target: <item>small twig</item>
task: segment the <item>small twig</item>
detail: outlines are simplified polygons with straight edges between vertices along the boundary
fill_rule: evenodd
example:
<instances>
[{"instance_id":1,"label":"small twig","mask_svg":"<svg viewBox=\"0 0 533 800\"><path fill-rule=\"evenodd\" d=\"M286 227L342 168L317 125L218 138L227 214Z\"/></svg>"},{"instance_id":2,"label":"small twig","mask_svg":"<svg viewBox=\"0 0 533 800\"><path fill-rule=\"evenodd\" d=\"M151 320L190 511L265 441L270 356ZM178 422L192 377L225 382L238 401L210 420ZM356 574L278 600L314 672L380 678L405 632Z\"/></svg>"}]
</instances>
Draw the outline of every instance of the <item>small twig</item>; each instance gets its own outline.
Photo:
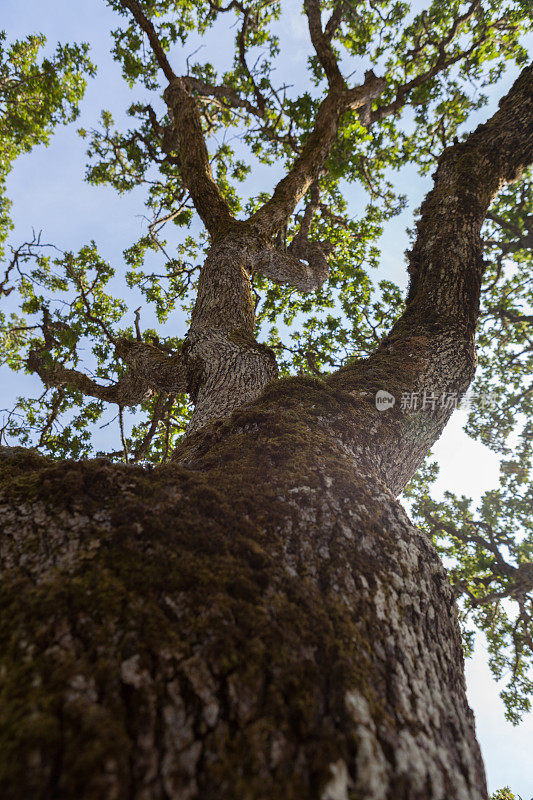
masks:
<instances>
[{"instance_id":1,"label":"small twig","mask_svg":"<svg viewBox=\"0 0 533 800\"><path fill-rule=\"evenodd\" d=\"M119 405L119 411L118 415L119 421L119 425L124 456L124 461L128 464L129 460L127 442L125 436L124 430L123 407Z\"/></svg>"},{"instance_id":2,"label":"small twig","mask_svg":"<svg viewBox=\"0 0 533 800\"><path fill-rule=\"evenodd\" d=\"M141 307L138 307L135 311L135 319L134 323L135 327L136 335L137 340L142 341L142 336L140 328L140 315Z\"/></svg>"}]
</instances>

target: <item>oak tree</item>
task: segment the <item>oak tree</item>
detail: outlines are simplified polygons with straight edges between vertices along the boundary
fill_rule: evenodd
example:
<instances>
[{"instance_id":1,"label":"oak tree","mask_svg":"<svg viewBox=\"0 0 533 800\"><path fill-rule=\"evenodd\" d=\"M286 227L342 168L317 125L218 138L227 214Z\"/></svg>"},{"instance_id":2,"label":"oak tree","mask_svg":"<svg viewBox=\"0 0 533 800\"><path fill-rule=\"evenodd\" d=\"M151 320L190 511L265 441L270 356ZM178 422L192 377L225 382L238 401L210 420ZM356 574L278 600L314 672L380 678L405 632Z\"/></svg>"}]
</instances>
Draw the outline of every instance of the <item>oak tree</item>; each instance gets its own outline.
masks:
<instances>
[{"instance_id":1,"label":"oak tree","mask_svg":"<svg viewBox=\"0 0 533 800\"><path fill-rule=\"evenodd\" d=\"M98 128L80 133L89 140L87 180L123 191L146 186L147 232L124 251L124 280L144 298L136 312L108 289L114 272L92 241L75 252L50 251L39 238L10 249L0 292L20 299L20 311L2 317L4 359L12 369L32 371L45 386L40 398L23 398L4 414L1 457L0 785L5 798L407 798L487 798L485 777L464 686L463 646L469 646L471 620L488 633L494 674L513 664L505 696L513 720L529 708L531 644L531 542L528 538L531 389L525 379L530 352L531 183L524 171L533 159L532 78L521 42L527 8L520 2L436 2L418 14L401 2L303 2L310 43L308 87L295 86L276 69L284 8L274 1L107 0L117 15L113 54L140 99L129 108L134 127L122 133L105 110ZM89 64L84 46L61 50L48 71L37 66L35 37L9 51L0 85L9 161L38 141L79 102ZM474 377L476 328L481 351L477 392L497 397L470 418L470 431L504 455L501 488L484 496L476 517L467 498L431 499L427 484L434 468L425 466L406 491L420 529L414 527L397 498L418 471ZM410 284L406 299L388 280L373 288L367 268L380 262L376 242L386 221L404 207L391 175L406 163L434 172L408 255ZM224 72L191 54L181 72L180 46L228 27L235 35L233 59ZM509 61L522 71L492 117L470 133L467 119L486 102L482 89L498 80ZM91 429L115 406L121 445L91 458ZM255 165L271 165L284 173L271 193L250 174ZM368 207L355 216L344 197L351 183L367 191ZM171 312L181 307L189 316L186 336L175 335ZM151 303L161 330L142 325Z\"/></svg>"}]
</instances>

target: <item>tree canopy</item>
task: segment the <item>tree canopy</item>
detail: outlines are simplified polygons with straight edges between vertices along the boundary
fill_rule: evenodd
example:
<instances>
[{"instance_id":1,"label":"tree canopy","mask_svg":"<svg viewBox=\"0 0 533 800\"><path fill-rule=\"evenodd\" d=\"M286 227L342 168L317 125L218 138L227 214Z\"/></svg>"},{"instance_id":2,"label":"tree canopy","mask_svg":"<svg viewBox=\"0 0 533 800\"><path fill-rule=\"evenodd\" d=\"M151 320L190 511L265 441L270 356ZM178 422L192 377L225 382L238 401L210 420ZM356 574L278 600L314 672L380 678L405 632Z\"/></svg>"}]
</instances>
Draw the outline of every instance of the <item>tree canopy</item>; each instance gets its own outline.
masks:
<instances>
[{"instance_id":1,"label":"tree canopy","mask_svg":"<svg viewBox=\"0 0 533 800\"><path fill-rule=\"evenodd\" d=\"M75 119L86 84L86 77L94 75L95 70L88 57L88 45L58 45L53 58L42 58L39 64L39 52L45 44L45 37L39 34L31 33L23 40L14 41L8 44L6 31L1 31L0 36L0 246L4 243L11 226L9 215L9 201L5 194L5 181L15 159L39 144L48 143L53 128L59 123L68 123Z\"/></svg>"},{"instance_id":2,"label":"tree canopy","mask_svg":"<svg viewBox=\"0 0 533 800\"><path fill-rule=\"evenodd\" d=\"M175 312L190 318L197 292L200 268L210 242L233 218L254 220L288 256L303 259L322 279L296 289L284 283L283 274L254 273L255 333L276 355L280 375L322 375L372 352L405 306L400 288L379 276L379 239L386 223L406 206L397 184L397 171L410 164L424 174L434 169L444 149L471 131L471 116L486 104L488 90L509 69L523 68L527 5L518 0L433 3L423 10L387 0L360 3L306 0L300 9L308 28L308 82L297 86L279 67L284 18L282 3L256 0L229 3L164 0L108 0L117 15L113 55L138 99L127 110L132 126L122 131L114 124L113 109L103 110L93 129L78 131L88 142L87 182L111 186L120 194L144 186L146 231L125 249L123 265L110 265L99 251L97 238L71 253L42 243L40 237L8 247L0 293L20 299L20 311L0 316L3 360L14 370L35 372L43 380L43 393L2 411L2 442L33 447L55 458L85 458L95 454L91 434L102 423L117 427L106 459L156 465L169 459L190 420L193 399L184 386L163 376L140 382L145 355L178 357L185 343L175 332ZM476 509L468 496L431 499L431 483L438 467L427 463L406 491L416 520L440 550L460 601L467 652L477 628L488 637L492 674L505 681L502 695L512 722L530 709L533 620L533 584L530 469L532 446L532 307L531 248L533 233L530 173L498 195L483 227L486 267L478 342L479 362L467 432L502 456L500 488L487 492ZM58 46L55 59L38 61L41 36L31 33L25 41L6 44L0 52L0 182L18 155L47 140L55 124L72 121L93 68L85 45ZM194 101L187 141L177 135L168 85ZM222 59L195 45L216 35L235 46ZM211 171L219 193L190 181L195 159ZM287 174L272 196L261 176ZM325 163L313 172L312 160L326 139L328 151ZM7 199L2 194L1 240L9 230ZM286 192L299 198L294 211L280 212ZM114 295L109 285L119 275L129 290ZM360 208L352 208L353 187L357 187ZM185 52L185 73L178 79Z\"/></svg>"}]
</instances>

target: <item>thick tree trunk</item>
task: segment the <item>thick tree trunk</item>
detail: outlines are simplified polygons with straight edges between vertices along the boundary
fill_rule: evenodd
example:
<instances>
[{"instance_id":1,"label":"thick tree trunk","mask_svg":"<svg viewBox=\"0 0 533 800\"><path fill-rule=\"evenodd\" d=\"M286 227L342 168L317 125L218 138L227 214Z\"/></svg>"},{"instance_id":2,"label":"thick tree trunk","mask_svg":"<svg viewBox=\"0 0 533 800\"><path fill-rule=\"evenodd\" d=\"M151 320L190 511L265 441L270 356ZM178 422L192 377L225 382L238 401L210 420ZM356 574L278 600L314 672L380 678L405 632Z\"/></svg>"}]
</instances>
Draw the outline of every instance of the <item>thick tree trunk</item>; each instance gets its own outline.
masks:
<instances>
[{"instance_id":1,"label":"thick tree trunk","mask_svg":"<svg viewBox=\"0 0 533 800\"><path fill-rule=\"evenodd\" d=\"M399 503L375 475L365 473L327 420L332 410L346 413L350 397L317 381L289 380L273 385L259 402L209 432L196 435L195 464L146 471L97 461L57 465L16 450L2 459L0 633L1 719L0 792L5 800L212 798L358 800L475 800L487 797L483 769L465 693L460 638L451 588L431 543L411 525Z\"/></svg>"}]
</instances>

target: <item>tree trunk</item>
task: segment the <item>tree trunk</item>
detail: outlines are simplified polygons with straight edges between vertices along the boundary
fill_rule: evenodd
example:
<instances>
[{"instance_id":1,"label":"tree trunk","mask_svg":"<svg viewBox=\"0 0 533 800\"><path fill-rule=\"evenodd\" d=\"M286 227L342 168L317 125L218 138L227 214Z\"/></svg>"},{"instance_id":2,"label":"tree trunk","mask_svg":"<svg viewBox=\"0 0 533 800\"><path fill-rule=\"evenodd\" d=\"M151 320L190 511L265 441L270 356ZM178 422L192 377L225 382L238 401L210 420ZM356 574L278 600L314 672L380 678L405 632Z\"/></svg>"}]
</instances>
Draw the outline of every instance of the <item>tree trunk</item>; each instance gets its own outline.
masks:
<instances>
[{"instance_id":1,"label":"tree trunk","mask_svg":"<svg viewBox=\"0 0 533 800\"><path fill-rule=\"evenodd\" d=\"M293 379L274 383L259 402L197 438L194 464L147 470L110 465L102 460L58 465L17 450L2 459L0 647L2 675L0 793L7 800L213 798L357 800L475 800L487 797L482 763L465 694L460 637L451 587L430 541L412 526L399 503L375 476L364 473L327 419L333 410L346 412L347 395L318 381Z\"/></svg>"}]
</instances>

